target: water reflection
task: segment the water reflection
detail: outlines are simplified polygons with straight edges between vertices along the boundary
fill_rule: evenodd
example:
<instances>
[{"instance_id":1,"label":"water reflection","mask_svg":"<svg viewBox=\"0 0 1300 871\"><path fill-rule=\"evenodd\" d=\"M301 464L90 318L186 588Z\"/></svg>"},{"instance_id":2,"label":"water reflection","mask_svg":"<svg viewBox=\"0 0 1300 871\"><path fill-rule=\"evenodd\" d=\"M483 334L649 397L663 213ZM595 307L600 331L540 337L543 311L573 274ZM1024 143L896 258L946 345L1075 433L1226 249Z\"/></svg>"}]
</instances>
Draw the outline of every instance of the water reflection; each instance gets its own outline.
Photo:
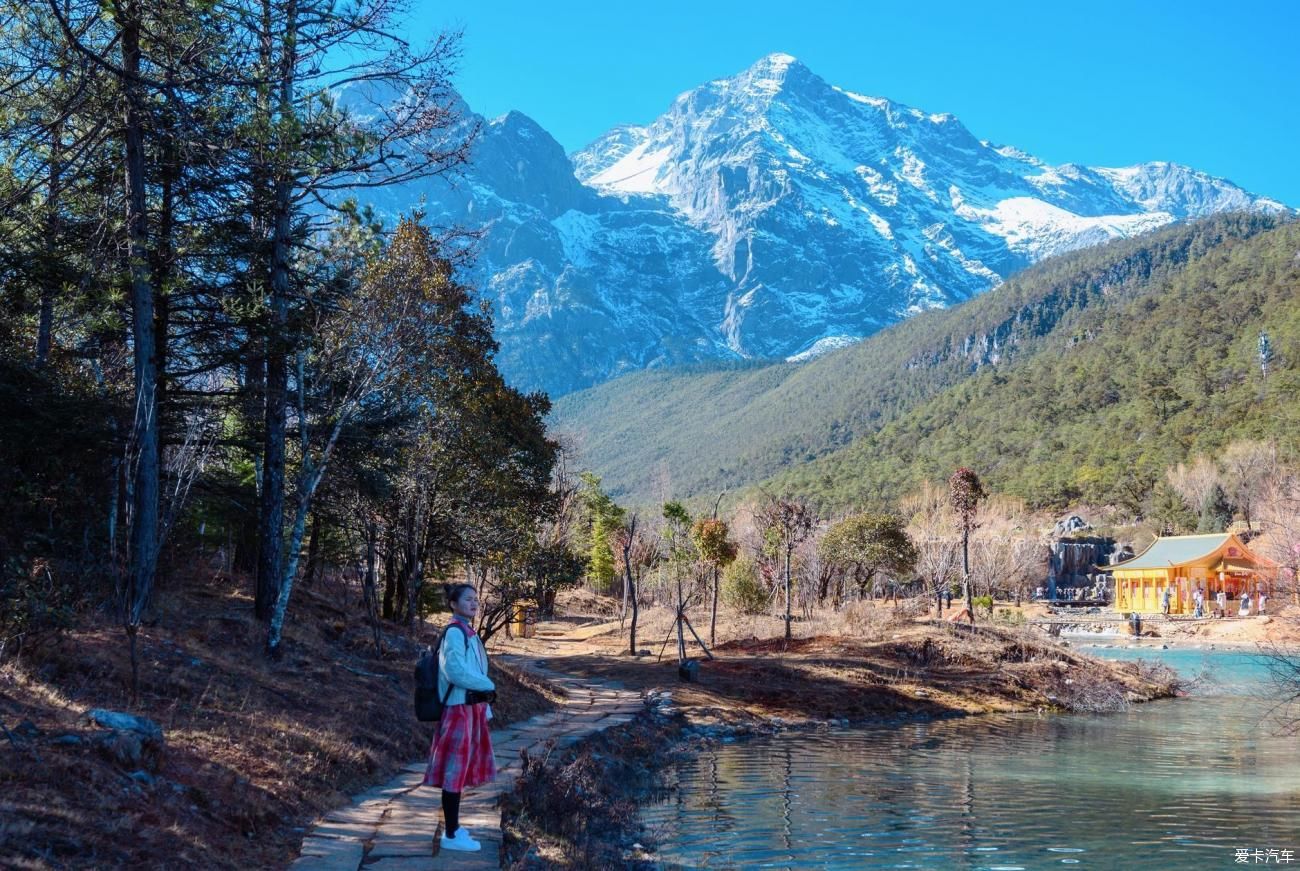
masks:
<instances>
[{"instance_id":1,"label":"water reflection","mask_svg":"<svg viewBox=\"0 0 1300 871\"><path fill-rule=\"evenodd\" d=\"M686 867L1039 869L1067 865L1095 868L1225 868L1233 865L1236 848L1291 849L1300 857L1300 755L1295 738L1274 737L1250 695L1222 695L1154 703L1112 716L998 716L795 736L716 748L680 766L675 772L678 786L666 803L645 809L646 823L660 832L661 860ZM1209 665L1227 673L1242 674L1243 663L1218 656Z\"/></svg>"}]
</instances>

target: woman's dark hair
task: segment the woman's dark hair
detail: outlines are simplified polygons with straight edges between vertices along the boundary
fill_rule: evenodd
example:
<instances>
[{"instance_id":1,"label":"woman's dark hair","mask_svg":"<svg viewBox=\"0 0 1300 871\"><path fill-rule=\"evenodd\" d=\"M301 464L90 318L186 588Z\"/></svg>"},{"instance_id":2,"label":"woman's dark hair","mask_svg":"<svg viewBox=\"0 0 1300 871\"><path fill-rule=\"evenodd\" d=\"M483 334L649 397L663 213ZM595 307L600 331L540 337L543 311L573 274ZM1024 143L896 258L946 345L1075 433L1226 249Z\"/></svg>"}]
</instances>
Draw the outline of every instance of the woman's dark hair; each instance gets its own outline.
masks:
<instances>
[{"instance_id":1,"label":"woman's dark hair","mask_svg":"<svg viewBox=\"0 0 1300 871\"><path fill-rule=\"evenodd\" d=\"M446 600L449 606L453 605L468 591L474 591L473 585L466 583L459 583L457 584L444 584L443 589Z\"/></svg>"}]
</instances>

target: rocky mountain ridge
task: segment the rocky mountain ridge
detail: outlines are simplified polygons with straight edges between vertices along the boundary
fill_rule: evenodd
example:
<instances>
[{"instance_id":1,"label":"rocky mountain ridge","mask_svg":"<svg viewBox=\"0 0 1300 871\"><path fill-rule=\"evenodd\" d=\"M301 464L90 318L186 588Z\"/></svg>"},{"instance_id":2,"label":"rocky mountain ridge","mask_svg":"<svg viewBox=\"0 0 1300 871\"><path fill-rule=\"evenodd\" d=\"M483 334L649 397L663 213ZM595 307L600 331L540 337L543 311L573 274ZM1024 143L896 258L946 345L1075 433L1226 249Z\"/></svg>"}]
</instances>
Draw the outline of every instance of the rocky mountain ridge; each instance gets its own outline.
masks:
<instances>
[{"instance_id":1,"label":"rocky mountain ridge","mask_svg":"<svg viewBox=\"0 0 1300 871\"><path fill-rule=\"evenodd\" d=\"M845 345L919 311L951 305L996 286L1007 276L1045 257L1137 234L1176 221L1226 211L1289 211L1285 205L1188 167L1159 162L1120 168L1051 165L1016 149L979 140L951 114L936 114L832 86L788 54L772 54L736 76L710 82L678 96L664 114L647 125L620 125L571 156L538 124L518 111L487 121L466 110L467 121L482 123L470 170L452 186L436 179L385 190L377 208L392 215L421 204L434 222L481 231L471 279L494 307L503 370L516 384L561 395L639 369L714 359L806 359Z\"/></svg>"}]
</instances>

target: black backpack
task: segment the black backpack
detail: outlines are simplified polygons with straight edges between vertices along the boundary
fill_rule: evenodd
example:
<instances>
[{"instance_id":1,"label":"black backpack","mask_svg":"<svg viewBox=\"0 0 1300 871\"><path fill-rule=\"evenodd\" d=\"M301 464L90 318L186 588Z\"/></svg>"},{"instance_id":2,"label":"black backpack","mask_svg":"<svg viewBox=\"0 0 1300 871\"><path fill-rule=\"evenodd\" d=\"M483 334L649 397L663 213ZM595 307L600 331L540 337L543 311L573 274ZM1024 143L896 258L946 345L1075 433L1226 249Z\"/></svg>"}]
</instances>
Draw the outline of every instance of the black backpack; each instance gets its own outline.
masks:
<instances>
[{"instance_id":1,"label":"black backpack","mask_svg":"<svg viewBox=\"0 0 1300 871\"><path fill-rule=\"evenodd\" d=\"M415 667L415 686L414 703L417 719L422 722L436 722L440 720L448 698L453 687L449 682L447 693L440 699L437 693L439 670L439 651L448 631L453 626L447 626L442 632L436 647L426 649L421 655ZM467 652L469 647L468 635L462 630Z\"/></svg>"}]
</instances>

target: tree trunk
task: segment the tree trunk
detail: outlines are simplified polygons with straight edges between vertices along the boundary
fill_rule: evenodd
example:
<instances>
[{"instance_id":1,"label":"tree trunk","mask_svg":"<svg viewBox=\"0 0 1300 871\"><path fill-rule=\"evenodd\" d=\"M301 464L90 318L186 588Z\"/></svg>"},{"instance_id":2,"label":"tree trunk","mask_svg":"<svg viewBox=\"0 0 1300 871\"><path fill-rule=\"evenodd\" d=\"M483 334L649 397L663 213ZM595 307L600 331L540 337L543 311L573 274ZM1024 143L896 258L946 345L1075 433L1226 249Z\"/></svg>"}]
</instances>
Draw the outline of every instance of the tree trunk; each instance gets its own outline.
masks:
<instances>
[{"instance_id":1,"label":"tree trunk","mask_svg":"<svg viewBox=\"0 0 1300 871\"><path fill-rule=\"evenodd\" d=\"M623 548L624 576L624 614L626 615L627 606L631 589L633 585L632 572L630 562L630 548L626 543ZM635 604L633 604L633 617L629 650L629 655L636 656L635 629Z\"/></svg>"},{"instance_id":2,"label":"tree trunk","mask_svg":"<svg viewBox=\"0 0 1300 871\"><path fill-rule=\"evenodd\" d=\"M406 581L407 574L404 565L399 572L397 565L397 558L395 553L390 552L388 556L395 585L394 620L400 623L406 619L407 594ZM391 550L396 551L395 544Z\"/></svg>"},{"instance_id":3,"label":"tree trunk","mask_svg":"<svg viewBox=\"0 0 1300 871\"><path fill-rule=\"evenodd\" d=\"M169 406L167 397L168 383L168 336L170 317L170 291L174 276L175 252L175 197L181 171L175 138L169 128L161 137L157 228L151 249L151 262L154 296L154 318L155 364L157 376L156 402L158 410L160 432Z\"/></svg>"},{"instance_id":4,"label":"tree trunk","mask_svg":"<svg viewBox=\"0 0 1300 871\"><path fill-rule=\"evenodd\" d=\"M678 567L677 576L677 618L676 625L678 648L679 664L684 663L686 658L686 651L684 639L683 612L684 607L682 583L680 569Z\"/></svg>"},{"instance_id":5,"label":"tree trunk","mask_svg":"<svg viewBox=\"0 0 1300 871\"><path fill-rule=\"evenodd\" d=\"M397 583L393 553L394 549L391 533L388 537L388 545L385 551L384 560L384 593L382 613L385 620L396 620Z\"/></svg>"},{"instance_id":6,"label":"tree trunk","mask_svg":"<svg viewBox=\"0 0 1300 871\"><path fill-rule=\"evenodd\" d=\"M625 562L625 568L620 615L620 621L626 620L627 615L629 591L629 584L626 569L627 567Z\"/></svg>"},{"instance_id":7,"label":"tree trunk","mask_svg":"<svg viewBox=\"0 0 1300 871\"><path fill-rule=\"evenodd\" d=\"M713 590L711 614L710 629L710 646L716 646L716 622L719 594L719 569L716 563L713 566Z\"/></svg>"},{"instance_id":8,"label":"tree trunk","mask_svg":"<svg viewBox=\"0 0 1300 871\"><path fill-rule=\"evenodd\" d=\"M363 589L365 603L377 656L383 656L382 638L377 611L377 550L378 528L373 519L368 519L366 527L366 570ZM314 524L318 518L314 517Z\"/></svg>"},{"instance_id":9,"label":"tree trunk","mask_svg":"<svg viewBox=\"0 0 1300 871\"><path fill-rule=\"evenodd\" d=\"M122 470L122 457L113 457L111 464L111 478L110 495L107 516L108 553L113 565L118 565L119 554L118 547L118 520L120 508L123 475ZM111 431L116 432L115 424Z\"/></svg>"},{"instance_id":10,"label":"tree trunk","mask_svg":"<svg viewBox=\"0 0 1300 871\"><path fill-rule=\"evenodd\" d=\"M309 508L311 495L310 491L300 495L290 536L288 553L283 576L279 585L279 591L273 607L268 634L267 649L272 656L277 654L282 635L287 608L298 566L299 556L306 528L306 518Z\"/></svg>"},{"instance_id":11,"label":"tree trunk","mask_svg":"<svg viewBox=\"0 0 1300 871\"><path fill-rule=\"evenodd\" d=\"M541 593L538 597L538 613L540 618L549 620L554 619L555 607L555 603L558 590L553 587L548 587L543 589Z\"/></svg>"},{"instance_id":12,"label":"tree trunk","mask_svg":"<svg viewBox=\"0 0 1300 871\"><path fill-rule=\"evenodd\" d=\"M160 483L159 428L157 409L157 378L153 304L154 297L148 273L148 231L146 211L144 121L142 86L138 79L141 63L141 23L138 2L123 2L118 6L125 94L124 147L126 202L127 254L131 287L135 401L132 441L135 470L131 485L132 507L130 542L131 550L125 621L132 638L152 593L157 557Z\"/></svg>"},{"instance_id":13,"label":"tree trunk","mask_svg":"<svg viewBox=\"0 0 1300 871\"><path fill-rule=\"evenodd\" d=\"M267 338L266 355L265 408L261 495L259 505L259 553L254 612L259 619L268 620L278 595L283 549L283 520L285 483L287 362L281 339L283 326L277 329L275 325L284 323L273 313L271 328ZM272 310L279 308L273 300Z\"/></svg>"},{"instance_id":14,"label":"tree trunk","mask_svg":"<svg viewBox=\"0 0 1300 871\"><path fill-rule=\"evenodd\" d=\"M257 567L258 546L256 517L250 514L240 513L234 531L234 552L231 564L234 571L255 574Z\"/></svg>"},{"instance_id":15,"label":"tree trunk","mask_svg":"<svg viewBox=\"0 0 1300 871\"><path fill-rule=\"evenodd\" d=\"M321 571L321 550L322 524L320 511L312 511L310 534L308 538L308 546L307 563L305 571L304 584L309 587L314 585Z\"/></svg>"},{"instance_id":16,"label":"tree trunk","mask_svg":"<svg viewBox=\"0 0 1300 871\"><path fill-rule=\"evenodd\" d=\"M962 543L963 547L963 587L967 606L969 623L973 626L975 621L972 586L970 582L969 553L968 545L969 541L969 529L964 526Z\"/></svg>"},{"instance_id":17,"label":"tree trunk","mask_svg":"<svg viewBox=\"0 0 1300 871\"><path fill-rule=\"evenodd\" d=\"M630 599L631 610L630 629L630 652L634 657L637 653L636 635L637 631L639 614L638 593L638 587L637 580L634 575Z\"/></svg>"},{"instance_id":18,"label":"tree trunk","mask_svg":"<svg viewBox=\"0 0 1300 871\"><path fill-rule=\"evenodd\" d=\"M288 367L288 309L290 290L292 191L293 180L287 163L296 143L283 141L290 133L296 72L297 4L291 0L287 5L279 63L277 116L280 140L275 143L276 168L273 174L268 327L266 339L266 389L261 536L261 549L255 606L258 617L264 619L269 615L269 609L278 598L279 584L284 574L280 569L283 553L283 535Z\"/></svg>"},{"instance_id":19,"label":"tree trunk","mask_svg":"<svg viewBox=\"0 0 1300 871\"><path fill-rule=\"evenodd\" d=\"M267 653L273 657L277 656L288 604L298 569L307 520L315 493L324 476L340 434L349 416L340 411L317 458L310 453L307 419L300 405L300 438L302 457L296 490L297 504L289 542L286 564L279 585L279 592L274 605L267 636ZM302 357L300 356L300 380L302 377Z\"/></svg>"},{"instance_id":20,"label":"tree trunk","mask_svg":"<svg viewBox=\"0 0 1300 871\"><path fill-rule=\"evenodd\" d=\"M792 640L792 589L791 568L792 546L786 545L784 576L785 596L785 626L784 637L787 642Z\"/></svg>"},{"instance_id":21,"label":"tree trunk","mask_svg":"<svg viewBox=\"0 0 1300 871\"><path fill-rule=\"evenodd\" d=\"M407 610L406 617L408 625L413 628L420 615L420 595L423 583L422 560L417 556L408 566L407 591Z\"/></svg>"},{"instance_id":22,"label":"tree trunk","mask_svg":"<svg viewBox=\"0 0 1300 871\"><path fill-rule=\"evenodd\" d=\"M315 491L323 475L329 454L328 448L317 465L308 457L303 457L303 466L299 476L298 496L294 520L291 530L284 571L279 586L279 592L273 608L268 634L267 649L272 656L277 654L288 604L297 572L303 540L306 532L306 521Z\"/></svg>"},{"instance_id":23,"label":"tree trunk","mask_svg":"<svg viewBox=\"0 0 1300 871\"><path fill-rule=\"evenodd\" d=\"M628 592L632 612L631 617L629 648L629 655L635 657L637 653L636 638L638 611L636 581L632 569L631 553L638 519L633 515L626 532L622 549L625 575L625 588Z\"/></svg>"},{"instance_id":24,"label":"tree trunk","mask_svg":"<svg viewBox=\"0 0 1300 871\"><path fill-rule=\"evenodd\" d=\"M409 511L406 527L407 545L406 571L407 615L407 624L413 628L419 615L419 601L423 578L424 528L422 506L418 496L413 502Z\"/></svg>"}]
</instances>

